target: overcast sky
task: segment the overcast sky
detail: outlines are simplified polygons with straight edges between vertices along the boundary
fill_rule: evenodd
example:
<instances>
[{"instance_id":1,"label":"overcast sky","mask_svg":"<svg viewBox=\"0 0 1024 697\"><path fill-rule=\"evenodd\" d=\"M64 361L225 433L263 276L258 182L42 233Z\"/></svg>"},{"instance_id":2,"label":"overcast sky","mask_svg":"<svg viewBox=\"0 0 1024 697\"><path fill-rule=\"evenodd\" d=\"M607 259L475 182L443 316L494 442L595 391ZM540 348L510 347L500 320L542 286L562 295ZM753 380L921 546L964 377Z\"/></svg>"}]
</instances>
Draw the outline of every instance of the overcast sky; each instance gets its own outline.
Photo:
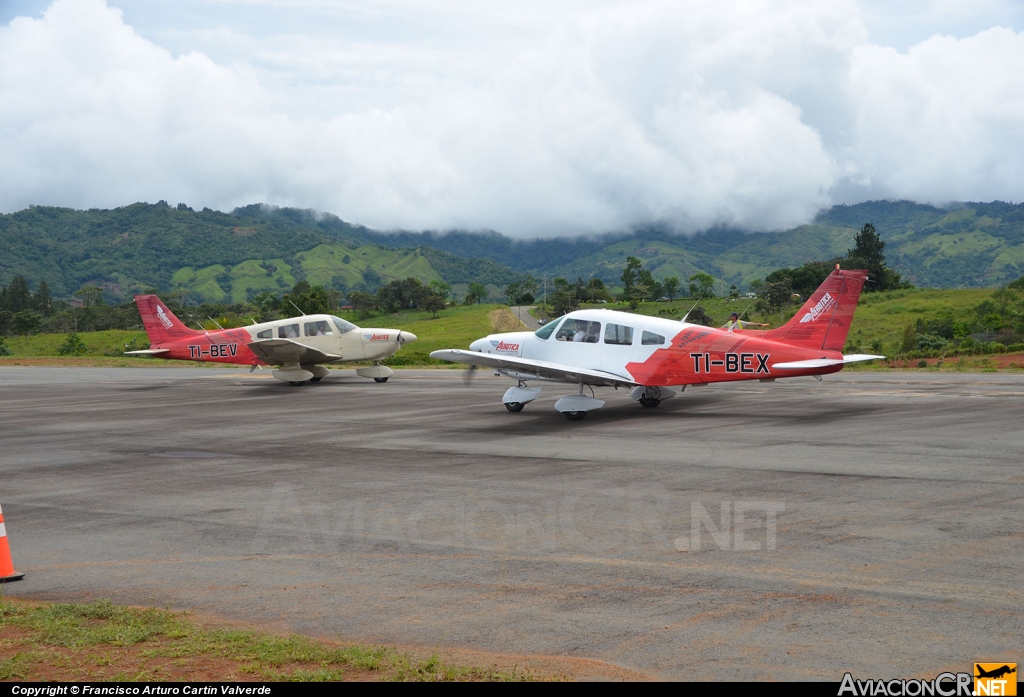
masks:
<instances>
[{"instance_id":1,"label":"overcast sky","mask_svg":"<svg viewBox=\"0 0 1024 697\"><path fill-rule=\"evenodd\" d=\"M785 228L809 221L824 205L900 197L937 204L959 200L1024 200L1024 3L1017 0L828 0L647 1L317 0L56 0L0 0L0 212L13 212L32 204L103 208L156 200L224 210L255 202L316 209L380 229L490 228L514 236L596 233L662 220L685 232L722 224L760 230Z\"/></svg>"}]
</instances>

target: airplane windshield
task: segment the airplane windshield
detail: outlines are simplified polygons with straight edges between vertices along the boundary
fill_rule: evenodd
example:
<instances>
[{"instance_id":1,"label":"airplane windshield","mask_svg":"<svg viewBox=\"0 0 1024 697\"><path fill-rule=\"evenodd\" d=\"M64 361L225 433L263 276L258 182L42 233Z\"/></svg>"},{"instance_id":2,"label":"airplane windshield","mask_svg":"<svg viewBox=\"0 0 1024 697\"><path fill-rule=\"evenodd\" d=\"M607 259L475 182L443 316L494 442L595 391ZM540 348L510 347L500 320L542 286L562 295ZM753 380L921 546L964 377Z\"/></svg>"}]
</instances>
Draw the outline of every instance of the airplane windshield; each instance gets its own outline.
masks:
<instances>
[{"instance_id":1,"label":"airplane windshield","mask_svg":"<svg viewBox=\"0 0 1024 697\"><path fill-rule=\"evenodd\" d=\"M355 325L335 316L331 316L331 320L337 328L340 334L345 334L357 328Z\"/></svg>"},{"instance_id":2,"label":"airplane windshield","mask_svg":"<svg viewBox=\"0 0 1024 697\"><path fill-rule=\"evenodd\" d=\"M560 319L556 319L550 321L535 332L535 336L543 340L548 339L562 320Z\"/></svg>"}]
</instances>

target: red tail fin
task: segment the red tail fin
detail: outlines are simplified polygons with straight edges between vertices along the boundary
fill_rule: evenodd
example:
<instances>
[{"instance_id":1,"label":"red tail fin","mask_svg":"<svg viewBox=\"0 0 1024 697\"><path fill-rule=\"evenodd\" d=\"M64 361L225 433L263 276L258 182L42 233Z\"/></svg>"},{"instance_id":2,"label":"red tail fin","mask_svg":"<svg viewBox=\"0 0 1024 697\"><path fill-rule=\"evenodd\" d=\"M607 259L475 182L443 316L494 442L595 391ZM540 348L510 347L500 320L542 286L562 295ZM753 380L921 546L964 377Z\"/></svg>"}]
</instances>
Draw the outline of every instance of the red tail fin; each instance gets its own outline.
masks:
<instances>
[{"instance_id":1,"label":"red tail fin","mask_svg":"<svg viewBox=\"0 0 1024 697\"><path fill-rule=\"evenodd\" d=\"M836 268L788 323L777 329L764 332L765 338L807 348L842 351L863 285L867 277L867 270L840 270Z\"/></svg>"},{"instance_id":2,"label":"red tail fin","mask_svg":"<svg viewBox=\"0 0 1024 697\"><path fill-rule=\"evenodd\" d=\"M156 295L136 295L135 299L143 324L152 345L157 347L172 341L200 334L200 332L188 329L166 306Z\"/></svg>"}]
</instances>

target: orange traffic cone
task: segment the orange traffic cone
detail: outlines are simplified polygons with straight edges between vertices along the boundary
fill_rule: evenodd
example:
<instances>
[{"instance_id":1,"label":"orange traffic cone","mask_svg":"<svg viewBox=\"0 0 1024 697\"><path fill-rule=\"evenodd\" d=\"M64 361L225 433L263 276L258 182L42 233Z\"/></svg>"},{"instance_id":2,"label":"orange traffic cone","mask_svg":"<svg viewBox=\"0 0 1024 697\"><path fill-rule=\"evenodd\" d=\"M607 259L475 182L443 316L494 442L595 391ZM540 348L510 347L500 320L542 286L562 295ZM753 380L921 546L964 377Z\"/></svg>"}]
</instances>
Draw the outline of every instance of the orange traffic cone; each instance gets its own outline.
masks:
<instances>
[{"instance_id":1,"label":"orange traffic cone","mask_svg":"<svg viewBox=\"0 0 1024 697\"><path fill-rule=\"evenodd\" d=\"M0 583L5 583L18 581L24 578L24 574L19 573L14 570L3 517L2 510L0 508Z\"/></svg>"}]
</instances>

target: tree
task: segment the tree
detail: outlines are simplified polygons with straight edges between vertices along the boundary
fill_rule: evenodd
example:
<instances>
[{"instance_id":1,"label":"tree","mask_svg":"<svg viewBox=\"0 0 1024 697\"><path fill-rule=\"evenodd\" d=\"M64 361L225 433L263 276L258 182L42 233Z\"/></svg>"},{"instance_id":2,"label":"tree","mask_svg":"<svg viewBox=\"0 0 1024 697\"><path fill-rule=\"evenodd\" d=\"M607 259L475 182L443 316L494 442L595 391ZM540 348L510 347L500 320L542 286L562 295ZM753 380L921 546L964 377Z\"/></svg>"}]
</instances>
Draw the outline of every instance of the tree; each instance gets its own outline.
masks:
<instances>
[{"instance_id":1,"label":"tree","mask_svg":"<svg viewBox=\"0 0 1024 697\"><path fill-rule=\"evenodd\" d=\"M22 311L14 313L11 322L11 327L14 333L20 335L24 335L34 333L38 331L42 324L42 317L33 310L22 310Z\"/></svg>"},{"instance_id":2,"label":"tree","mask_svg":"<svg viewBox=\"0 0 1024 697\"><path fill-rule=\"evenodd\" d=\"M548 299L552 307L552 311L554 315L561 315L571 311L578 307L578 299L576 293L576 286L570 283L564 278L553 278L554 290L549 294Z\"/></svg>"},{"instance_id":3,"label":"tree","mask_svg":"<svg viewBox=\"0 0 1024 697\"><path fill-rule=\"evenodd\" d=\"M80 356L86 353L87 348L77 333L72 332L67 335L65 342L57 350L58 355L65 356L71 355L76 356Z\"/></svg>"},{"instance_id":4,"label":"tree","mask_svg":"<svg viewBox=\"0 0 1024 697\"><path fill-rule=\"evenodd\" d=\"M279 305L286 314L291 314L291 310L297 308L302 312L308 314L324 314L332 312L333 306L331 293L321 285L311 286L308 282L303 280L295 285L291 294L287 294L283 296Z\"/></svg>"},{"instance_id":5,"label":"tree","mask_svg":"<svg viewBox=\"0 0 1024 697\"><path fill-rule=\"evenodd\" d=\"M510 305L520 305L532 303L534 300L534 295L537 289L537 280L531 275L526 276L508 284L505 290L505 295Z\"/></svg>"},{"instance_id":6,"label":"tree","mask_svg":"<svg viewBox=\"0 0 1024 697\"><path fill-rule=\"evenodd\" d=\"M33 297L32 304L35 310L45 317L51 316L53 312L52 303L48 286L45 280L41 280L36 292Z\"/></svg>"},{"instance_id":7,"label":"tree","mask_svg":"<svg viewBox=\"0 0 1024 697\"><path fill-rule=\"evenodd\" d=\"M377 303L388 312L394 312L401 309L418 308L430 293L430 289L422 284L418 279L410 277L404 280L396 280L380 288L377 293Z\"/></svg>"},{"instance_id":8,"label":"tree","mask_svg":"<svg viewBox=\"0 0 1024 697\"><path fill-rule=\"evenodd\" d=\"M360 319L365 319L369 317L372 309L375 307L376 299L374 295L363 291L351 291L348 295L348 300L356 310Z\"/></svg>"},{"instance_id":9,"label":"tree","mask_svg":"<svg viewBox=\"0 0 1024 697\"><path fill-rule=\"evenodd\" d=\"M483 301L487 297L488 293L486 286L480 283L474 282L470 282L468 285L468 292L464 300L464 304L467 305L477 304Z\"/></svg>"},{"instance_id":10,"label":"tree","mask_svg":"<svg viewBox=\"0 0 1024 697\"><path fill-rule=\"evenodd\" d=\"M707 297L713 297L715 281L714 277L706 273L697 273L689 278L689 290L691 296L700 298Z\"/></svg>"},{"instance_id":11,"label":"tree","mask_svg":"<svg viewBox=\"0 0 1024 697\"><path fill-rule=\"evenodd\" d=\"M447 297L431 290L423 301L421 307L423 309L432 313L432 317L436 319L439 311L443 310L447 305Z\"/></svg>"},{"instance_id":12,"label":"tree","mask_svg":"<svg viewBox=\"0 0 1024 697\"><path fill-rule=\"evenodd\" d=\"M13 313L17 313L32 307L32 297L26 279L22 276L16 276L4 291L3 308Z\"/></svg>"},{"instance_id":13,"label":"tree","mask_svg":"<svg viewBox=\"0 0 1024 697\"><path fill-rule=\"evenodd\" d=\"M672 276L667 278L662 283L665 295L672 301L678 292L680 287L680 281L678 277Z\"/></svg>"},{"instance_id":14,"label":"tree","mask_svg":"<svg viewBox=\"0 0 1024 697\"><path fill-rule=\"evenodd\" d=\"M440 297L447 303L451 290L451 286L443 280L431 280L428 285L431 293Z\"/></svg>"},{"instance_id":15,"label":"tree","mask_svg":"<svg viewBox=\"0 0 1024 697\"><path fill-rule=\"evenodd\" d=\"M764 298L767 304L769 311L776 312L790 303L792 298L793 290L789 278L782 281L776 282L767 282L765 286Z\"/></svg>"},{"instance_id":16,"label":"tree","mask_svg":"<svg viewBox=\"0 0 1024 697\"><path fill-rule=\"evenodd\" d=\"M888 290L903 287L899 274L885 266L884 250L885 244L880 237L872 223L866 223L855 237L855 246L848 251L846 262L847 268L863 268L868 270L869 281L864 288L865 292Z\"/></svg>"},{"instance_id":17,"label":"tree","mask_svg":"<svg viewBox=\"0 0 1024 697\"><path fill-rule=\"evenodd\" d=\"M103 304L103 288L96 286L85 286L73 293L74 297L80 300L85 307L96 307Z\"/></svg>"},{"instance_id":18,"label":"tree","mask_svg":"<svg viewBox=\"0 0 1024 697\"><path fill-rule=\"evenodd\" d=\"M649 270L644 269L639 272L639 284L645 287L644 299L649 300L655 299L663 295L663 285L655 279Z\"/></svg>"},{"instance_id":19,"label":"tree","mask_svg":"<svg viewBox=\"0 0 1024 697\"><path fill-rule=\"evenodd\" d=\"M587 282L584 294L584 299L592 302L602 300L606 301L611 300L611 296L603 281L599 278L592 278Z\"/></svg>"},{"instance_id":20,"label":"tree","mask_svg":"<svg viewBox=\"0 0 1024 697\"><path fill-rule=\"evenodd\" d=\"M642 268L642 264L640 260L633 256L628 256L626 262L626 266L620 278L623 284L623 297L629 299L633 291L634 287L639 281L639 275Z\"/></svg>"}]
</instances>

